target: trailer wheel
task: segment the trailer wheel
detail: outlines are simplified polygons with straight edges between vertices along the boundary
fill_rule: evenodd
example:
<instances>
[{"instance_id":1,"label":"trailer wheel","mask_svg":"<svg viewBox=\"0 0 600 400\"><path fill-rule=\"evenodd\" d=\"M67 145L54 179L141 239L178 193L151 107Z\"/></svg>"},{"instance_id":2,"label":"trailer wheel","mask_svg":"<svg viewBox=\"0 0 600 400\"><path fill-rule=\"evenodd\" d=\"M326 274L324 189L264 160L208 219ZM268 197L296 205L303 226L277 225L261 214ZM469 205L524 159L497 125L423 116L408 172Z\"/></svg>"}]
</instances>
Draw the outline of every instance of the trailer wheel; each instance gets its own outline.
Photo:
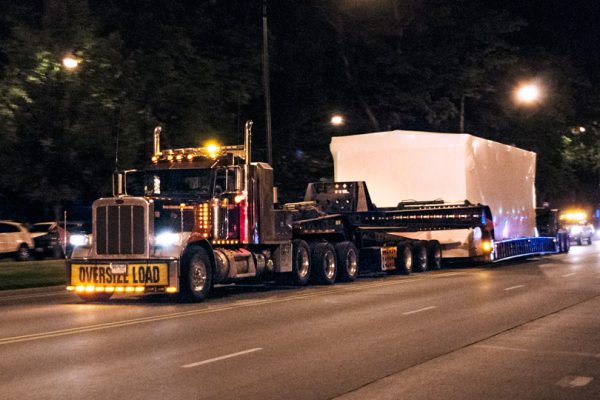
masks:
<instances>
[{"instance_id":1,"label":"trailer wheel","mask_svg":"<svg viewBox=\"0 0 600 400\"><path fill-rule=\"evenodd\" d=\"M564 242L563 251L564 253L568 253L569 252L571 243L569 235L564 235L563 238Z\"/></svg>"},{"instance_id":2,"label":"trailer wheel","mask_svg":"<svg viewBox=\"0 0 600 400\"><path fill-rule=\"evenodd\" d=\"M205 250L199 247L190 251L190 253L186 254L182 263L182 294L185 299L191 301L200 301L206 298L212 289L213 271L212 265Z\"/></svg>"},{"instance_id":3,"label":"trailer wheel","mask_svg":"<svg viewBox=\"0 0 600 400\"><path fill-rule=\"evenodd\" d=\"M407 275L411 273L412 269L412 261L413 259L411 246L408 243L403 245L399 245L397 249L396 272L402 274Z\"/></svg>"},{"instance_id":4,"label":"trailer wheel","mask_svg":"<svg viewBox=\"0 0 600 400\"><path fill-rule=\"evenodd\" d=\"M77 296L82 300L85 302L102 302L107 301L111 298L113 293L78 293Z\"/></svg>"},{"instance_id":5,"label":"trailer wheel","mask_svg":"<svg viewBox=\"0 0 600 400\"><path fill-rule=\"evenodd\" d=\"M358 261L358 251L354 243L348 241L344 242L338 243L335 246L335 250L337 258L338 274L338 281L350 282L355 280L358 275L359 270Z\"/></svg>"},{"instance_id":6,"label":"trailer wheel","mask_svg":"<svg viewBox=\"0 0 600 400\"><path fill-rule=\"evenodd\" d=\"M291 280L293 285L304 286L308 284L311 273L310 249L307 243L302 240L297 239L292 241L293 254Z\"/></svg>"},{"instance_id":7,"label":"trailer wheel","mask_svg":"<svg viewBox=\"0 0 600 400\"><path fill-rule=\"evenodd\" d=\"M442 267L442 253L441 244L436 240L427 242L428 259L429 263L429 269L434 270L440 270Z\"/></svg>"},{"instance_id":8,"label":"trailer wheel","mask_svg":"<svg viewBox=\"0 0 600 400\"><path fill-rule=\"evenodd\" d=\"M428 253L426 243L422 241L417 244L413 249L413 262L412 267L413 271L418 272L423 272L427 271L428 267Z\"/></svg>"},{"instance_id":9,"label":"trailer wheel","mask_svg":"<svg viewBox=\"0 0 600 400\"><path fill-rule=\"evenodd\" d=\"M312 251L311 264L314 272L313 276L316 283L324 285L330 285L334 284L337 276L337 264L335 248L329 242L319 242L313 246Z\"/></svg>"}]
</instances>

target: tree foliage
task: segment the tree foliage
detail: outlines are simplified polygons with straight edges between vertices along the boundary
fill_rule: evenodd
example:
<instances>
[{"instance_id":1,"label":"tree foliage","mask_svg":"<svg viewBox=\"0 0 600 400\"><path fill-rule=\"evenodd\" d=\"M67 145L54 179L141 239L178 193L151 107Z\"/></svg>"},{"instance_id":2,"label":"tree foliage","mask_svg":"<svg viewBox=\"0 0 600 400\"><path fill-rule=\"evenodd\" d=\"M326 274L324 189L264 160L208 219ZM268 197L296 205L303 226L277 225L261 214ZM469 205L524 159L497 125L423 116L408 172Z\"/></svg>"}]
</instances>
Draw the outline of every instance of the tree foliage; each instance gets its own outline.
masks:
<instances>
[{"instance_id":1,"label":"tree foliage","mask_svg":"<svg viewBox=\"0 0 600 400\"><path fill-rule=\"evenodd\" d=\"M268 2L269 37L275 176L284 201L298 201L310 180L331 179L333 172L328 146L332 136L395 129L410 129L453 132L461 130L538 152L538 198L560 205L569 202L596 204L600 161L597 77L584 65L576 64L559 36L547 33L548 26L528 16L516 0L482 2L474 0L288 0ZM25 0L17 3L5 1L5 12L0 18L0 169L0 217L39 217L74 204L89 205L94 198L110 193L110 175L115 168L141 167L150 156L152 127L162 124L164 147L191 147L212 136L227 144L240 144L244 119L255 119L255 159L265 159L263 92L261 84L261 0L215 0L185 1ZM515 104L512 94L515 86L526 77L544 84L546 97L536 106L528 108ZM68 52L82 60L75 71L64 70L60 59ZM346 115L346 126L332 128L327 121L335 111ZM572 129L583 125L585 132Z\"/></svg>"}]
</instances>

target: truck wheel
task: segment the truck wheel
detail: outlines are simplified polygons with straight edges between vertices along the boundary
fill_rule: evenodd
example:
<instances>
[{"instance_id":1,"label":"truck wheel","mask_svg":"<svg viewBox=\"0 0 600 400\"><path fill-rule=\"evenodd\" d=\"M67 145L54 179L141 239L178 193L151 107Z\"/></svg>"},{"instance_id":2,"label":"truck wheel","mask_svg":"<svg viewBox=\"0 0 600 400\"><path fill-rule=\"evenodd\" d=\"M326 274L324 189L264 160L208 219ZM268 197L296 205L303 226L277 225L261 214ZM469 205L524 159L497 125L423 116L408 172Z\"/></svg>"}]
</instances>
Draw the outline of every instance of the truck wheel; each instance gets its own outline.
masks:
<instances>
[{"instance_id":1,"label":"truck wheel","mask_svg":"<svg viewBox=\"0 0 600 400\"><path fill-rule=\"evenodd\" d=\"M427 248L425 242L419 242L413 249L413 262L412 267L413 271L418 272L423 272L427 271L428 265L428 253Z\"/></svg>"},{"instance_id":2,"label":"truck wheel","mask_svg":"<svg viewBox=\"0 0 600 400\"><path fill-rule=\"evenodd\" d=\"M25 244L21 244L17 250L15 257L16 261L25 261L29 260L30 256L30 254L29 247Z\"/></svg>"},{"instance_id":3,"label":"truck wheel","mask_svg":"<svg viewBox=\"0 0 600 400\"><path fill-rule=\"evenodd\" d=\"M310 253L310 249L308 245L305 241L298 239L292 241L293 252L291 280L293 285L304 286L308 284L311 273Z\"/></svg>"},{"instance_id":4,"label":"truck wheel","mask_svg":"<svg viewBox=\"0 0 600 400\"><path fill-rule=\"evenodd\" d=\"M436 240L427 242L428 259L429 263L429 269L434 270L440 270L442 267L442 251L440 243Z\"/></svg>"},{"instance_id":5,"label":"truck wheel","mask_svg":"<svg viewBox=\"0 0 600 400\"><path fill-rule=\"evenodd\" d=\"M200 301L206 298L212 289L213 270L212 265L204 249L202 248L197 248L185 255L182 264L183 269L181 277L182 281L182 294L185 299L191 301Z\"/></svg>"},{"instance_id":6,"label":"truck wheel","mask_svg":"<svg viewBox=\"0 0 600 400\"><path fill-rule=\"evenodd\" d=\"M576 241L577 245L581 246L582 244L582 238L583 237L579 236Z\"/></svg>"},{"instance_id":7,"label":"truck wheel","mask_svg":"<svg viewBox=\"0 0 600 400\"><path fill-rule=\"evenodd\" d=\"M337 266L336 253L333 245L327 242L320 242L315 244L312 250L311 264L314 272L313 275L316 283L324 285L331 285L335 283L337 272Z\"/></svg>"},{"instance_id":8,"label":"truck wheel","mask_svg":"<svg viewBox=\"0 0 600 400\"><path fill-rule=\"evenodd\" d=\"M112 293L77 293L78 297L82 300L86 302L102 302L107 301L112 297Z\"/></svg>"},{"instance_id":9,"label":"truck wheel","mask_svg":"<svg viewBox=\"0 0 600 400\"><path fill-rule=\"evenodd\" d=\"M396 272L402 274L407 275L411 273L412 269L412 261L413 259L411 246L408 243L403 245L399 245L397 249Z\"/></svg>"},{"instance_id":10,"label":"truck wheel","mask_svg":"<svg viewBox=\"0 0 600 400\"><path fill-rule=\"evenodd\" d=\"M358 263L358 251L354 243L348 241L342 242L335 245L335 250L337 258L338 274L338 281L350 282L355 280L358 275L359 268Z\"/></svg>"}]
</instances>

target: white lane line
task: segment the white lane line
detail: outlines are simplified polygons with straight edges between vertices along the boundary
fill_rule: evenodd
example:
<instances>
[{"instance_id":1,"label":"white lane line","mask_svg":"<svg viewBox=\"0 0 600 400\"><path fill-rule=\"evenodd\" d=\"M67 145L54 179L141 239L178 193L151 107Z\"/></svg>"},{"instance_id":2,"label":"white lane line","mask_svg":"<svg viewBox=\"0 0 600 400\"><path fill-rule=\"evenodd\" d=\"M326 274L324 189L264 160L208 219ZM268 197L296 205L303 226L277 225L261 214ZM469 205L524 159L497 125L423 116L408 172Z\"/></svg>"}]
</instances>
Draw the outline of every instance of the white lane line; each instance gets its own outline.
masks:
<instances>
[{"instance_id":1,"label":"white lane line","mask_svg":"<svg viewBox=\"0 0 600 400\"><path fill-rule=\"evenodd\" d=\"M559 386L566 388L572 388L581 387L585 386L590 383L593 379L592 377L578 376L565 376L555 384Z\"/></svg>"},{"instance_id":2,"label":"white lane line","mask_svg":"<svg viewBox=\"0 0 600 400\"><path fill-rule=\"evenodd\" d=\"M181 366L181 368L190 368L215 362L235 357L255 352L263 350L262 348L252 348L254 349L250 349L243 351L210 359L194 363L188 364Z\"/></svg>"},{"instance_id":3,"label":"white lane line","mask_svg":"<svg viewBox=\"0 0 600 400\"><path fill-rule=\"evenodd\" d=\"M0 301L22 300L25 299L36 298L51 297L64 296L69 295L69 293L65 291L60 291L62 292L48 293L39 294L17 295L11 295L0 297Z\"/></svg>"},{"instance_id":4,"label":"white lane line","mask_svg":"<svg viewBox=\"0 0 600 400\"><path fill-rule=\"evenodd\" d=\"M508 291L521 288L525 287L525 285L518 285L510 287L504 289L504 291Z\"/></svg>"},{"instance_id":5,"label":"white lane line","mask_svg":"<svg viewBox=\"0 0 600 400\"><path fill-rule=\"evenodd\" d=\"M561 276L563 277L568 277L572 276L576 274L574 271L573 273L569 273L564 275Z\"/></svg>"},{"instance_id":6,"label":"white lane line","mask_svg":"<svg viewBox=\"0 0 600 400\"><path fill-rule=\"evenodd\" d=\"M404 311L403 315L408 315L413 314L430 310L437 308L437 306L430 306L411 311L405 312Z\"/></svg>"}]
</instances>

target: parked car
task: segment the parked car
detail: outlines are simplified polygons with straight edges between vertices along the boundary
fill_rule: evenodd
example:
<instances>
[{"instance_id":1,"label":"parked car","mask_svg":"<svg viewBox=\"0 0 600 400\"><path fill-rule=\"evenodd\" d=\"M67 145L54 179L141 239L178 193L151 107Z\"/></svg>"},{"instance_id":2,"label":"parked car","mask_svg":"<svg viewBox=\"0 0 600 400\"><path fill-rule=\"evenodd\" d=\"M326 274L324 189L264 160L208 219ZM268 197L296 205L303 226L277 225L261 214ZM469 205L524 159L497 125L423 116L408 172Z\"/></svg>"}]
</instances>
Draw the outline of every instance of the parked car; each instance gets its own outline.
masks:
<instances>
[{"instance_id":1,"label":"parked car","mask_svg":"<svg viewBox=\"0 0 600 400\"><path fill-rule=\"evenodd\" d=\"M62 236L62 228L55 222L41 222L34 224L30 227L29 231L34 243L34 257L39 258L49 257L60 258L62 255L62 248L60 239Z\"/></svg>"},{"instance_id":2,"label":"parked car","mask_svg":"<svg viewBox=\"0 0 600 400\"><path fill-rule=\"evenodd\" d=\"M2 220L4 221L0 221L0 255L13 255L17 260L22 261L29 259L34 246L33 241L26 227L20 223L12 221Z\"/></svg>"}]
</instances>

